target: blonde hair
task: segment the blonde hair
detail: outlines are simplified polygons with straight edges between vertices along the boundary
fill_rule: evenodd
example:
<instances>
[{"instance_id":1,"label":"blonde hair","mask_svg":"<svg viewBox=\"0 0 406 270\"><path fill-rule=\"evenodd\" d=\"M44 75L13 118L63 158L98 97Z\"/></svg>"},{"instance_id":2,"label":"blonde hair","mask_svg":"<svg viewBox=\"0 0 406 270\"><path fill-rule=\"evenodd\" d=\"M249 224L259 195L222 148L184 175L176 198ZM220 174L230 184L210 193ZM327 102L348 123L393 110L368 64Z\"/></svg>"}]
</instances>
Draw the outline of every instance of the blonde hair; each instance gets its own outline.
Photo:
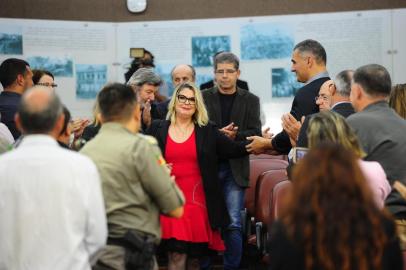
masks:
<instances>
[{"instance_id":1,"label":"blonde hair","mask_svg":"<svg viewBox=\"0 0 406 270\"><path fill-rule=\"evenodd\" d=\"M93 122L94 126L97 126L101 124L98 118L99 117L97 117L100 112L100 111L98 103L98 100L97 97L94 105L93 108Z\"/></svg>"},{"instance_id":2,"label":"blonde hair","mask_svg":"<svg viewBox=\"0 0 406 270\"><path fill-rule=\"evenodd\" d=\"M403 119L406 119L406 84L396 84L392 89L389 99L389 106L395 110Z\"/></svg>"},{"instance_id":3,"label":"blonde hair","mask_svg":"<svg viewBox=\"0 0 406 270\"><path fill-rule=\"evenodd\" d=\"M176 123L176 113L175 106L178 101L177 97L180 91L184 89L188 89L193 91L195 95L195 112L192 117L193 122L197 124L201 127L207 125L209 120L207 111L200 91L194 84L190 83L183 83L176 87L173 93L172 97L168 105L168 111L166 119L171 121L172 123Z\"/></svg>"},{"instance_id":4,"label":"blonde hair","mask_svg":"<svg viewBox=\"0 0 406 270\"><path fill-rule=\"evenodd\" d=\"M311 117L307 131L309 149L323 142L331 142L336 143L342 145L346 149L352 151L358 158L362 158L366 155L360 145L358 138L354 132L346 122L344 118L340 115L336 113L329 111L323 111Z\"/></svg>"}]
</instances>

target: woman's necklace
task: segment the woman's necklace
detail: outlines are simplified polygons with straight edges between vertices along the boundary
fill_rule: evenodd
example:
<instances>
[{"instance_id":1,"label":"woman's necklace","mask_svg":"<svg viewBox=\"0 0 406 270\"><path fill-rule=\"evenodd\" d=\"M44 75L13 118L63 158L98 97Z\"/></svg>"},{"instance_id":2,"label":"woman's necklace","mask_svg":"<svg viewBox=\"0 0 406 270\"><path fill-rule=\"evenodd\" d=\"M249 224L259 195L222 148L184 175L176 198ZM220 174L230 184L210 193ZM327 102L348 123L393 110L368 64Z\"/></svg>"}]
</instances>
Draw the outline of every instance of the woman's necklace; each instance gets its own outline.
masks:
<instances>
[{"instance_id":1,"label":"woman's necklace","mask_svg":"<svg viewBox=\"0 0 406 270\"><path fill-rule=\"evenodd\" d=\"M187 136L190 130L190 128L193 124L194 123L190 123L188 124L183 128L182 128L178 125L176 124L174 125L175 129L176 130L178 134L180 134L183 138Z\"/></svg>"}]
</instances>

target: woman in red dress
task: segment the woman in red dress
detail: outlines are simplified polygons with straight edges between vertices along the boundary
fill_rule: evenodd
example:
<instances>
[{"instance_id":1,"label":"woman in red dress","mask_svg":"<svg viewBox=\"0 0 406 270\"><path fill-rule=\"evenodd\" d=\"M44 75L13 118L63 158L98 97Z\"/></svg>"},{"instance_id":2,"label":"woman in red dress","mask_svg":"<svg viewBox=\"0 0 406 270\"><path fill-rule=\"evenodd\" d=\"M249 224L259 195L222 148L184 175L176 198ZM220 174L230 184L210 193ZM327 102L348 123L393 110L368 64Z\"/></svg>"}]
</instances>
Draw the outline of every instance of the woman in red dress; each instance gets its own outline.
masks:
<instances>
[{"instance_id":1,"label":"woman in red dress","mask_svg":"<svg viewBox=\"0 0 406 270\"><path fill-rule=\"evenodd\" d=\"M245 149L245 143L236 143L229 139L219 131L217 127L209 123L206 109L200 91L192 84L186 83L181 85L175 90L168 108L167 120L154 121L147 133L155 136L168 164L172 166L172 173L175 177L176 182L183 192L186 200L183 217L179 219L161 216L162 238L162 246L168 253L168 269L195 269L199 269L199 257L210 255L210 251L224 251L224 244L218 229L227 225L229 221L221 185L217 175L219 158L234 158L243 156L248 154Z\"/></svg>"}]
</instances>

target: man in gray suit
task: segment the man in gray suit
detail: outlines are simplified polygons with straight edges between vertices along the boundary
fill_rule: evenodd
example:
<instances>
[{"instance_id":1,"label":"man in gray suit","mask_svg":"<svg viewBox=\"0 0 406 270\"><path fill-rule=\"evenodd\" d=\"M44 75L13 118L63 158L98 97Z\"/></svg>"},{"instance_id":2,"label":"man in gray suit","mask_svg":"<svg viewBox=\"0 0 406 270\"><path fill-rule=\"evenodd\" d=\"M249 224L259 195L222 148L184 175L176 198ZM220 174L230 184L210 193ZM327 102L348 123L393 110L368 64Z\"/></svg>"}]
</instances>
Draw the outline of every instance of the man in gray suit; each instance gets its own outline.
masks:
<instances>
[{"instance_id":1,"label":"man in gray suit","mask_svg":"<svg viewBox=\"0 0 406 270\"><path fill-rule=\"evenodd\" d=\"M393 184L395 180L399 180L406 185L406 121L399 116L396 112L389 107L387 100L391 91L391 79L389 73L383 66L372 64L363 66L357 69L354 74L351 89L350 99L356 113L347 118L348 123L354 130L358 136L363 148L367 155L364 159L368 161L376 161L380 163L384 170L391 185ZM396 190L392 190L385 203L387 208L395 217L398 227L398 231L404 251L406 246L406 202Z\"/></svg>"},{"instance_id":2,"label":"man in gray suit","mask_svg":"<svg viewBox=\"0 0 406 270\"><path fill-rule=\"evenodd\" d=\"M217 124L222 132L230 138L234 140L243 140L247 137L261 134L260 109L259 98L253 94L245 90L238 88L236 84L240 74L238 57L228 51L217 54L214 60L214 71L217 85L202 92L209 115L209 119ZM243 158L226 160L221 160L219 175L219 179L223 182L225 199L231 222L225 231L225 243L226 249L224 255L224 269L238 269L240 263L242 251L242 231L240 211L243 207L245 188L248 187L249 175L249 158L247 156Z\"/></svg>"}]
</instances>

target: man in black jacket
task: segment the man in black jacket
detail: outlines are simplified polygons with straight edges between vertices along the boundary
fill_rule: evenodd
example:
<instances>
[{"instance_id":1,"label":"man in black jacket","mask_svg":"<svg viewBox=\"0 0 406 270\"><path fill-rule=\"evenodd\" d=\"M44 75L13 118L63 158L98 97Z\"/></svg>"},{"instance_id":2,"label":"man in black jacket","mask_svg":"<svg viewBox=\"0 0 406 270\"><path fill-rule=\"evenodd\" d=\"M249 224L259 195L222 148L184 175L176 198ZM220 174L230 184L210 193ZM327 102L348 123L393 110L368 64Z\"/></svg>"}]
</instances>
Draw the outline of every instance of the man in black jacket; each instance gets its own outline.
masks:
<instances>
[{"instance_id":1,"label":"man in black jacket","mask_svg":"<svg viewBox=\"0 0 406 270\"><path fill-rule=\"evenodd\" d=\"M236 83L240 74L239 65L239 59L233 54L229 52L223 52L216 55L214 62L214 71L217 85L202 92L210 119L221 128L220 131L230 138L236 140L243 140L247 137L261 134L260 109L259 98L253 94L247 91L237 87ZM226 249L224 255L224 269L238 269L240 263L242 252L242 231L240 211L243 207L245 188L248 187L249 169L249 158L247 156L242 158L223 160L220 161L219 172L219 178L223 185L225 199L231 222L225 231L225 243Z\"/></svg>"},{"instance_id":2,"label":"man in black jacket","mask_svg":"<svg viewBox=\"0 0 406 270\"><path fill-rule=\"evenodd\" d=\"M327 59L326 52L322 45L318 42L314 40L308 39L297 44L294 48L291 61L292 61L292 72L295 72L298 81L306 84L303 87L299 89L292 103L290 113L298 122L302 117L320 111L316 103L315 104L315 99L319 92L321 85L326 81L330 79L326 69L326 63ZM291 145L288 133L284 130L271 139L271 140L257 136L254 136L247 138L253 141L247 146L248 151L257 154L263 153L270 150L279 154L287 154L290 150L292 146Z\"/></svg>"},{"instance_id":3,"label":"man in black jacket","mask_svg":"<svg viewBox=\"0 0 406 270\"><path fill-rule=\"evenodd\" d=\"M201 84L199 87L202 90L208 89L214 87L214 80L211 80ZM237 87L249 91L248 83L246 81L238 79L237 82Z\"/></svg>"},{"instance_id":4,"label":"man in black jacket","mask_svg":"<svg viewBox=\"0 0 406 270\"><path fill-rule=\"evenodd\" d=\"M211 80L204 83L203 83L199 86L200 90L204 90L212 88L215 86L215 80ZM238 88L244 89L248 91L249 91L248 82L247 82L243 80L237 79L236 84ZM215 62L215 60L216 56L220 54L225 51L218 51L213 57L213 62Z\"/></svg>"}]
</instances>

